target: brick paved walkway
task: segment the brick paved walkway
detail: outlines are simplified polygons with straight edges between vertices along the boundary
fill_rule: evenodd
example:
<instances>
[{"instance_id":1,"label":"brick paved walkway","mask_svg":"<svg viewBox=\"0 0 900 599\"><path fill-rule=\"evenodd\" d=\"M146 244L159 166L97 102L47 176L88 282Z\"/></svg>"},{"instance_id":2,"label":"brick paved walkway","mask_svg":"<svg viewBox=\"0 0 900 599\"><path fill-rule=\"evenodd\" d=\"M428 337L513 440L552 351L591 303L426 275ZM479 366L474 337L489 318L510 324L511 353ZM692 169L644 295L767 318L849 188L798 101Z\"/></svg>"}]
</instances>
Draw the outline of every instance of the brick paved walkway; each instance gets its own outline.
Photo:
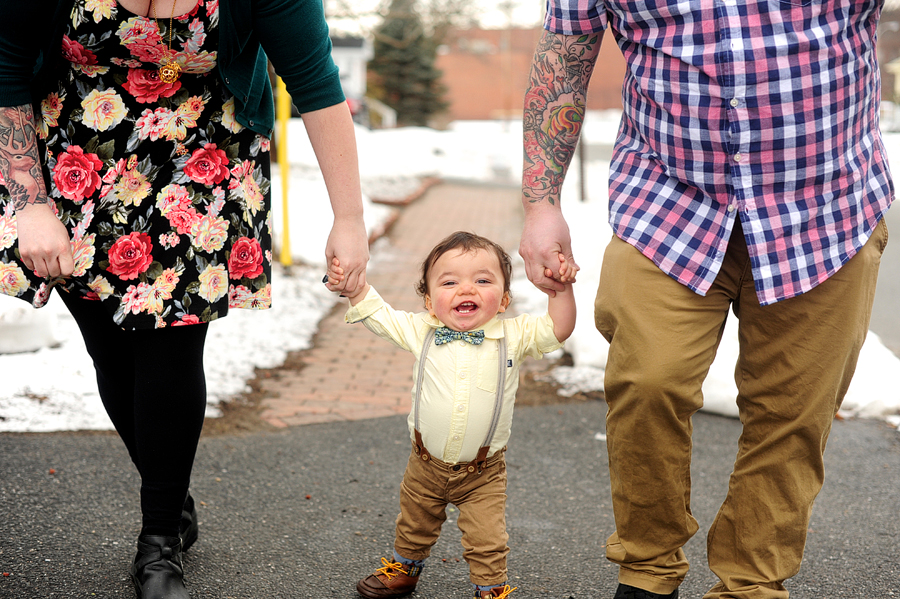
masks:
<instances>
[{"instance_id":1,"label":"brick paved walkway","mask_svg":"<svg viewBox=\"0 0 900 599\"><path fill-rule=\"evenodd\" d=\"M280 370L278 376L262 380L262 418L277 428L312 423L369 418L409 413L413 356L380 339L360 325L351 326L342 322L348 303L343 302L320 323L314 347L299 354L305 367L298 370ZM473 186L457 184L439 184L432 187L420 198L400 209L400 214L386 236L374 244L367 279L392 306L413 312L424 308L415 291L421 261L439 240L457 230L468 230L487 237L499 243L513 256L517 251L522 224L520 193L517 188Z\"/></svg>"}]
</instances>

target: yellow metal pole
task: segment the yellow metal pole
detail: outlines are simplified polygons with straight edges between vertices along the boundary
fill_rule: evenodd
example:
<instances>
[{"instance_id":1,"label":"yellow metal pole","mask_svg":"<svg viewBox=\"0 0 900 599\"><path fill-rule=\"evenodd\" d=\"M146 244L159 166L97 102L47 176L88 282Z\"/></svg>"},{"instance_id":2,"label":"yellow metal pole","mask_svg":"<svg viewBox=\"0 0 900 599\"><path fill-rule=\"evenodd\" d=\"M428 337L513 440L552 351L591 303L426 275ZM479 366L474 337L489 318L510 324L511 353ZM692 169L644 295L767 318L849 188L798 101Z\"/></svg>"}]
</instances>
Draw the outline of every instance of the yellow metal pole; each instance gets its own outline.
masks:
<instances>
[{"instance_id":1,"label":"yellow metal pole","mask_svg":"<svg viewBox=\"0 0 900 599\"><path fill-rule=\"evenodd\" d=\"M277 135L276 139L277 159L279 165L282 191L282 239L280 251L280 263L285 267L290 266L292 262L290 244L289 208L288 204L290 171L287 154L287 127L291 111L291 101L285 85L282 79L278 76L277 81L276 114L277 120Z\"/></svg>"}]
</instances>

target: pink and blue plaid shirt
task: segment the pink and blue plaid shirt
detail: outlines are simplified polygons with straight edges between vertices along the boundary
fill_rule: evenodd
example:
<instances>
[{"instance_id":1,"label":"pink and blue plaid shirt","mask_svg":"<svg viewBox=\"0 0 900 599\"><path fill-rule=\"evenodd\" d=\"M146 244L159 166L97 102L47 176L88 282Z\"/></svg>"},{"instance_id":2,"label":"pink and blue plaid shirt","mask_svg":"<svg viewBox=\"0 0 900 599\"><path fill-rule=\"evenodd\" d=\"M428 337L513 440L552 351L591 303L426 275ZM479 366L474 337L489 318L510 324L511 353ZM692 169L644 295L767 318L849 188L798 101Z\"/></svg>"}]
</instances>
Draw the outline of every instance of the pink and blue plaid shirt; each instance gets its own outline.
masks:
<instances>
[{"instance_id":1,"label":"pink and blue plaid shirt","mask_svg":"<svg viewBox=\"0 0 900 599\"><path fill-rule=\"evenodd\" d=\"M863 246L893 200L893 186L879 129L880 78L875 53L875 32L881 9L879 0L649 0L642 2L591 0L549 0L545 28L557 34L579 35L611 28L628 66L623 89L624 112L612 160L610 179L610 222L617 235L641 251L671 277L704 296L720 270L735 217L739 216L747 242L759 302L765 305L802 294L831 276Z\"/></svg>"}]
</instances>

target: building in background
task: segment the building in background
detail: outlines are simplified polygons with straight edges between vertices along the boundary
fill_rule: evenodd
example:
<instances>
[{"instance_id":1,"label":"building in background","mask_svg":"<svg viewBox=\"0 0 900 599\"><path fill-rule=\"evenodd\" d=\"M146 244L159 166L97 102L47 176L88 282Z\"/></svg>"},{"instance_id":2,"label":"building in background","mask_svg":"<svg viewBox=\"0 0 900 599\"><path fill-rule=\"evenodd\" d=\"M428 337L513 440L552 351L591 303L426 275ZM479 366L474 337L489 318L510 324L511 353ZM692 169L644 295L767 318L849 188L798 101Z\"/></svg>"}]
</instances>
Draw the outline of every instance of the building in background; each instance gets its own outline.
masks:
<instances>
[{"instance_id":1,"label":"building in background","mask_svg":"<svg viewBox=\"0 0 900 599\"><path fill-rule=\"evenodd\" d=\"M445 99L449 104L446 120L520 119L522 114L523 101L535 48L542 32L541 27L511 29L469 29L452 31L448 37L448 43L440 48L436 67L443 72L442 82L447 88ZM591 81L588 96L588 110L616 109L622 107L621 96L625 67L624 59L611 36L605 36Z\"/></svg>"}]
</instances>

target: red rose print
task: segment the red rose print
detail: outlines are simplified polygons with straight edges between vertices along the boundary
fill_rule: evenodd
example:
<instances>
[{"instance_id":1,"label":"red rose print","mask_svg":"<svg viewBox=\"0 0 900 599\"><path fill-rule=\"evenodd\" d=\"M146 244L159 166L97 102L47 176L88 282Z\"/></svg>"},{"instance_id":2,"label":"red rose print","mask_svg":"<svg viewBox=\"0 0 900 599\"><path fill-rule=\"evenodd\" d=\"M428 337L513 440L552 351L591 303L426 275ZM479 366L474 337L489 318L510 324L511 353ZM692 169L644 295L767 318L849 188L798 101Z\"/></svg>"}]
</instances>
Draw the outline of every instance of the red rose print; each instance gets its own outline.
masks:
<instances>
[{"instance_id":1,"label":"red rose print","mask_svg":"<svg viewBox=\"0 0 900 599\"><path fill-rule=\"evenodd\" d=\"M257 240L245 237L241 237L233 245L228 261L229 278L238 280L246 276L252 280L261 274L263 270L263 257L261 247Z\"/></svg>"},{"instance_id":2,"label":"red rose print","mask_svg":"<svg viewBox=\"0 0 900 599\"><path fill-rule=\"evenodd\" d=\"M170 223L176 230L177 234L182 235L190 233L193 225L200 221L201 217L200 213L188 205L188 207L184 208L180 206L174 208L167 213L166 216Z\"/></svg>"},{"instance_id":3,"label":"red rose print","mask_svg":"<svg viewBox=\"0 0 900 599\"><path fill-rule=\"evenodd\" d=\"M110 249L108 254L109 262L108 271L116 275L123 280L135 279L141 273L148 269L153 260L151 253L152 245L150 236L145 233L133 232L117 239Z\"/></svg>"},{"instance_id":4,"label":"red rose print","mask_svg":"<svg viewBox=\"0 0 900 599\"><path fill-rule=\"evenodd\" d=\"M185 314L181 320L173 322L171 326L184 326L196 324L200 324L200 320L198 316L189 314Z\"/></svg>"},{"instance_id":5,"label":"red rose print","mask_svg":"<svg viewBox=\"0 0 900 599\"><path fill-rule=\"evenodd\" d=\"M160 80L158 70L136 69L129 69L127 81L121 85L127 91L133 95L138 102L143 103L157 102L160 97L165 98L173 96L181 87L181 83L178 79L172 83L167 83Z\"/></svg>"},{"instance_id":6,"label":"red rose print","mask_svg":"<svg viewBox=\"0 0 900 599\"><path fill-rule=\"evenodd\" d=\"M224 151L217 149L217 145L208 143L201 149L195 150L184 166L184 172L191 180L211 187L220 183L229 176L230 172L227 166L229 161Z\"/></svg>"},{"instance_id":7,"label":"red rose print","mask_svg":"<svg viewBox=\"0 0 900 599\"><path fill-rule=\"evenodd\" d=\"M72 63L80 65L97 65L97 60L96 55L92 52L86 49L79 43L64 35L62 43L62 54L65 59Z\"/></svg>"},{"instance_id":8,"label":"red rose print","mask_svg":"<svg viewBox=\"0 0 900 599\"><path fill-rule=\"evenodd\" d=\"M53 180L62 196L73 201L80 202L97 190L101 184L101 179L97 172L102 168L102 163L96 154L85 154L80 146L70 145L65 152L59 155L53 171Z\"/></svg>"},{"instance_id":9,"label":"red rose print","mask_svg":"<svg viewBox=\"0 0 900 599\"><path fill-rule=\"evenodd\" d=\"M166 46L158 43L134 43L128 46L132 55L142 62L159 63L165 58L169 57L170 53Z\"/></svg>"}]
</instances>

